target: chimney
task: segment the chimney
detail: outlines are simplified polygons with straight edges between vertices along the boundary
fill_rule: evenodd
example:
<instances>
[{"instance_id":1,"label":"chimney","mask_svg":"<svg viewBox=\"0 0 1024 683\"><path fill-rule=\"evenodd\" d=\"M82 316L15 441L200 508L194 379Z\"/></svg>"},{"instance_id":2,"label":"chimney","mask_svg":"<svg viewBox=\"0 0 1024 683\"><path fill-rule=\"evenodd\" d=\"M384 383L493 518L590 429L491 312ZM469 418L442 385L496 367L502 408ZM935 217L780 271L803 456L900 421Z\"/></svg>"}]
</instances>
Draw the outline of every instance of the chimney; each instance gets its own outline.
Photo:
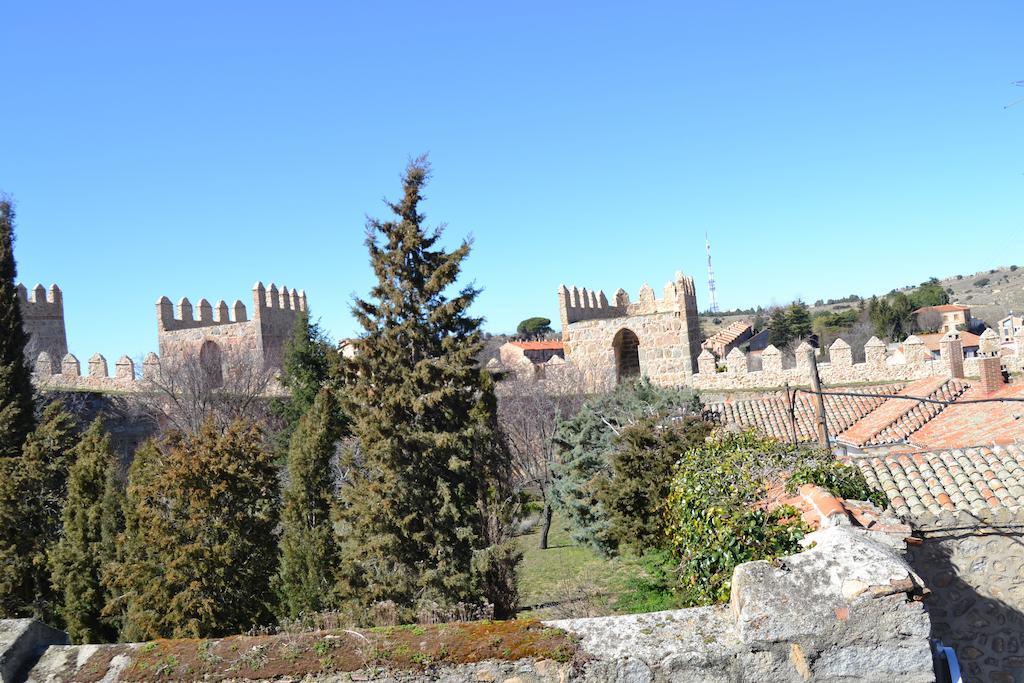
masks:
<instances>
[{"instance_id":1,"label":"chimney","mask_svg":"<svg viewBox=\"0 0 1024 683\"><path fill-rule=\"evenodd\" d=\"M983 394L990 394L1000 389L1004 384L1001 363L1001 357L998 354L994 355L984 355L977 358L980 377L979 382L979 386Z\"/></svg>"}]
</instances>

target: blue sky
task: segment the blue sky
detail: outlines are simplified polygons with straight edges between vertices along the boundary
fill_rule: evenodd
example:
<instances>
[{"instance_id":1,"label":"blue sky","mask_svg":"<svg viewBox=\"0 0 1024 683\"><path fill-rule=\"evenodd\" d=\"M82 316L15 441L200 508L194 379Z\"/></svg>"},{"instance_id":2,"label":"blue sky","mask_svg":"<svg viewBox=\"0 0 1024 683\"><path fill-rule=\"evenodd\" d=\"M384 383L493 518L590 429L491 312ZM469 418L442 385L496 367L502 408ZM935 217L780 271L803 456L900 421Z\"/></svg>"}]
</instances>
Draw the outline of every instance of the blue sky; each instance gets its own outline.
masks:
<instances>
[{"instance_id":1,"label":"blue sky","mask_svg":"<svg viewBox=\"0 0 1024 683\"><path fill-rule=\"evenodd\" d=\"M882 291L928 278L1024 262L1019 236L1024 233L1024 105L1003 109L1024 92L1010 83L1024 78L1024 2L908 2L424 3L253 2L85 3L5 2L0 42L4 78L0 111L0 186L18 201L18 269L24 282L58 282L64 290L70 348L80 357L136 355L156 348L154 303L159 296L248 300L255 279L307 289L311 308L335 337L352 335L349 299L371 285L363 237L365 215L383 215L381 197L398 195L398 176L408 157L429 151L435 172L425 209L432 220L446 222L449 244L471 234L476 242L464 274L484 289L475 309L497 333L534 314L557 318L555 291L559 283L635 292L647 281L658 290L679 269L696 276L700 306L707 306L703 235L711 233L721 306L732 307Z\"/></svg>"}]
</instances>

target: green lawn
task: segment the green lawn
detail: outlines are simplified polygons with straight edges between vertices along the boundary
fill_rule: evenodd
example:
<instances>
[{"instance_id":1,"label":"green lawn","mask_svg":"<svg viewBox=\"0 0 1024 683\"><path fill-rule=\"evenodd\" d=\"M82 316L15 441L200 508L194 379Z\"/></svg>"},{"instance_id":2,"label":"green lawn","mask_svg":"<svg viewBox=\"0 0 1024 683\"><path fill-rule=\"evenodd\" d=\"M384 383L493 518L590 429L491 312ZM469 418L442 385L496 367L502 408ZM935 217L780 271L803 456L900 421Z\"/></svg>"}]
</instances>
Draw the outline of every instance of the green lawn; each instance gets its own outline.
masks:
<instances>
[{"instance_id":1,"label":"green lawn","mask_svg":"<svg viewBox=\"0 0 1024 683\"><path fill-rule=\"evenodd\" d=\"M650 601L647 594L636 585L648 576L643 562L633 554L606 559L590 548L578 546L572 539L561 517L556 514L549 537L549 549L539 550L539 527L530 533L519 537L524 556L520 569L519 583L522 609L521 616L541 618L567 618L621 613L625 611L642 611L675 607L660 600Z\"/></svg>"}]
</instances>

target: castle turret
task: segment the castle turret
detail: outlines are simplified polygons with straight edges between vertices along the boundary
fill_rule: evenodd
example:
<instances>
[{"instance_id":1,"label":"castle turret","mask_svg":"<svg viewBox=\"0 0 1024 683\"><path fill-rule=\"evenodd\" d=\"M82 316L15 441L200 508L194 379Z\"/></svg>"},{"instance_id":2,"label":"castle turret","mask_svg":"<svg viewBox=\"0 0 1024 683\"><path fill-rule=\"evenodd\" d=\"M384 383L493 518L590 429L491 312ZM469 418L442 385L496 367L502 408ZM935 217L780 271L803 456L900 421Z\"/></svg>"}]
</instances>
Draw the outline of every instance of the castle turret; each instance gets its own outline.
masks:
<instances>
[{"instance_id":1,"label":"castle turret","mask_svg":"<svg viewBox=\"0 0 1024 683\"><path fill-rule=\"evenodd\" d=\"M62 292L56 284L52 284L48 290L40 284L35 285L30 295L25 286L19 283L16 287L17 297L23 320L23 326L29 338L25 353L26 358L36 361L44 351L52 363L52 372L59 372L59 361L68 353L64 316Z\"/></svg>"}]
</instances>

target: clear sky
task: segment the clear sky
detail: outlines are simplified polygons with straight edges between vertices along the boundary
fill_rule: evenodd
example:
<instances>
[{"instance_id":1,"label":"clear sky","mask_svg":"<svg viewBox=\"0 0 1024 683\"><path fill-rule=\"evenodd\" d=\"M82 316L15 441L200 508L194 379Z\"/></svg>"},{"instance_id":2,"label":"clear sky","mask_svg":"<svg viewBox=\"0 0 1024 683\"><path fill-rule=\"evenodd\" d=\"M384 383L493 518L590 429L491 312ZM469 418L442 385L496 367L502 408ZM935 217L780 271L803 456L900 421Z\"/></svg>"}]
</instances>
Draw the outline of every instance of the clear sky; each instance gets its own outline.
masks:
<instances>
[{"instance_id":1,"label":"clear sky","mask_svg":"<svg viewBox=\"0 0 1024 683\"><path fill-rule=\"evenodd\" d=\"M69 345L82 361L93 353L137 355L156 348L155 301L161 296L249 301L255 279L306 289L313 312L336 338L356 333L348 308L353 293L366 293L371 277L363 242L365 215L383 213L382 196L397 196L399 173L410 156L429 151L435 171L425 210L433 220L446 222L449 244L471 234L476 240L464 274L484 289L476 307L491 332L506 331L533 314L558 319L555 292L559 283L636 292L646 280L657 290L680 269L696 277L700 307L707 305L703 234L711 233L720 304L728 308L883 291L938 276L1024 262L1024 105L1003 108L1024 95L1012 82L1024 79L1024 2L600 2L59 2L12 0L0 12L0 186L18 202L18 271L27 284L56 282L64 289Z\"/></svg>"}]
</instances>

